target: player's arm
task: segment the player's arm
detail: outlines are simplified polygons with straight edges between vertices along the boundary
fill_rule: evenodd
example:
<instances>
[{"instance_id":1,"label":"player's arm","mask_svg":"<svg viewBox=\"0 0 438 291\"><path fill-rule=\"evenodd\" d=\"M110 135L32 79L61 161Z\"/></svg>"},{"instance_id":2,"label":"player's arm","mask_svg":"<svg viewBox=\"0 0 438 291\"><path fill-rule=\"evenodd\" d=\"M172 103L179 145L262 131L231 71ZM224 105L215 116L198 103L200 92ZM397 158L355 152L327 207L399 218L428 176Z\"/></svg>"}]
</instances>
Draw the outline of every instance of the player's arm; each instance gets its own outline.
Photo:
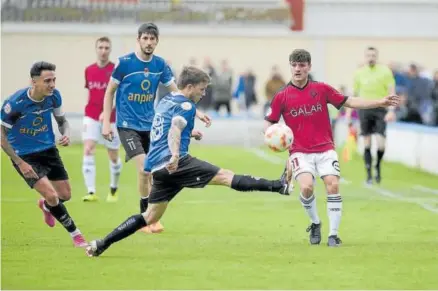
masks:
<instances>
[{"instance_id":1,"label":"player's arm","mask_svg":"<svg viewBox=\"0 0 438 291\"><path fill-rule=\"evenodd\" d=\"M172 80L169 86L167 86L169 92L174 92L178 91L177 85L176 84L174 80Z\"/></svg>"},{"instance_id":2,"label":"player's arm","mask_svg":"<svg viewBox=\"0 0 438 291\"><path fill-rule=\"evenodd\" d=\"M360 87L359 73L357 72L355 75L353 87L353 91L355 96L359 95ZM350 122L352 113L352 109L347 107L345 111L346 114L345 117L348 123Z\"/></svg>"},{"instance_id":3,"label":"player's arm","mask_svg":"<svg viewBox=\"0 0 438 291\"><path fill-rule=\"evenodd\" d=\"M168 135L168 143L170 151L172 155L170 160L167 166L169 173L173 172L177 169L178 165L178 161L180 157L179 154L181 139L181 134L187 124L187 122L185 118L179 115L172 118L171 126Z\"/></svg>"},{"instance_id":4,"label":"player's arm","mask_svg":"<svg viewBox=\"0 0 438 291\"><path fill-rule=\"evenodd\" d=\"M327 102L333 105L339 110L343 106L348 108L361 109L370 109L374 108L394 106L398 104L400 99L397 95L391 95L379 100L370 100L364 99L360 97L348 97L343 95L335 89L329 85L325 85Z\"/></svg>"},{"instance_id":5,"label":"player's arm","mask_svg":"<svg viewBox=\"0 0 438 291\"><path fill-rule=\"evenodd\" d=\"M11 102L7 100L4 103L1 109L1 146L3 150L12 160L18 167L24 161L20 157L16 155L15 151L12 146L9 142L7 136L9 130L13 128L14 125L19 118L20 115L19 110L15 106L15 102Z\"/></svg>"},{"instance_id":6,"label":"player's arm","mask_svg":"<svg viewBox=\"0 0 438 291\"><path fill-rule=\"evenodd\" d=\"M264 125L263 129L263 133L272 125L279 122L283 109L283 100L281 91L275 94L271 102L271 104L265 117Z\"/></svg>"},{"instance_id":7,"label":"player's arm","mask_svg":"<svg viewBox=\"0 0 438 291\"><path fill-rule=\"evenodd\" d=\"M112 141L113 137L113 134L110 122L111 114L113 109L114 99L115 94L119 84L115 79L111 78L106 89L104 97L103 115L102 122L102 136L107 140Z\"/></svg>"},{"instance_id":8,"label":"player's arm","mask_svg":"<svg viewBox=\"0 0 438 291\"><path fill-rule=\"evenodd\" d=\"M54 109L53 114L58 126L58 129L62 136L61 137L59 141L60 146L65 146L69 145L70 141L70 127L69 123L66 118L61 106L58 106L60 107Z\"/></svg>"},{"instance_id":9,"label":"player's arm","mask_svg":"<svg viewBox=\"0 0 438 291\"><path fill-rule=\"evenodd\" d=\"M116 80L111 78L106 89L104 97L103 119L103 124L108 123L106 124L110 125L110 119L113 108L114 102L114 97L116 92L119 85L119 84Z\"/></svg>"},{"instance_id":10,"label":"player's arm","mask_svg":"<svg viewBox=\"0 0 438 291\"><path fill-rule=\"evenodd\" d=\"M179 153L181 137L181 134L187 124L187 121L181 116L174 116L172 120L171 125L168 136L168 143L172 156L178 157L179 159Z\"/></svg>"},{"instance_id":11,"label":"player's arm","mask_svg":"<svg viewBox=\"0 0 438 291\"><path fill-rule=\"evenodd\" d=\"M18 167L23 161L15 152L8 140L7 137L8 131L11 129L2 124L1 127L1 145L2 149L11 159Z\"/></svg>"},{"instance_id":12,"label":"player's arm","mask_svg":"<svg viewBox=\"0 0 438 291\"><path fill-rule=\"evenodd\" d=\"M364 109L383 108L391 106L395 106L399 105L400 97L395 95L391 95L382 99L376 100L370 100L364 99L360 97L346 97L345 104L344 102L345 107L349 108L360 109Z\"/></svg>"}]
</instances>

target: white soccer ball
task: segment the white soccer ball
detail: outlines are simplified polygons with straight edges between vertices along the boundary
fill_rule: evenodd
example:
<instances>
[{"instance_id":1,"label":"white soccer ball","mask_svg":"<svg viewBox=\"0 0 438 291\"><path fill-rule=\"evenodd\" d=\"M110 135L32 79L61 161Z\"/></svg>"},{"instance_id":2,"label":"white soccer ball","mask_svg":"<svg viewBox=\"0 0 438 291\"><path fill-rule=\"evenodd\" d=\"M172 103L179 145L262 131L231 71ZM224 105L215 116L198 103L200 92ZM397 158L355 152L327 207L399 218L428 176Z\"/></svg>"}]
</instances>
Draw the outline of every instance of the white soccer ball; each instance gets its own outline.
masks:
<instances>
[{"instance_id":1,"label":"white soccer ball","mask_svg":"<svg viewBox=\"0 0 438 291\"><path fill-rule=\"evenodd\" d=\"M284 124L272 124L266 131L264 137L264 141L267 146L274 152L283 152L289 149L293 142L294 136L292 131L289 127Z\"/></svg>"}]
</instances>

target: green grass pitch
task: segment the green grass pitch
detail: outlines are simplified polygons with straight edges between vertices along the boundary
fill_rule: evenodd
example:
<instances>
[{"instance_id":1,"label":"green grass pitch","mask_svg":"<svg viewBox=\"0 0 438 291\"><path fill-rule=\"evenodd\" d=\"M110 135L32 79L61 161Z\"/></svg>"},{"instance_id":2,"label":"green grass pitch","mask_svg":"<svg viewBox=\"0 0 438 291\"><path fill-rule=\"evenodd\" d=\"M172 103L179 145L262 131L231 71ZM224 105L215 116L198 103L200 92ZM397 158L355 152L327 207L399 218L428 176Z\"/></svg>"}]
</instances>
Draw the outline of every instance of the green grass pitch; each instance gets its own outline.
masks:
<instances>
[{"instance_id":1,"label":"green grass pitch","mask_svg":"<svg viewBox=\"0 0 438 291\"><path fill-rule=\"evenodd\" d=\"M328 220L326 213L325 192L319 181L316 190L319 211L323 224L323 245L309 246L307 233L308 219L297 197L298 190L291 196L262 193L240 193L223 187L213 186L202 189L184 189L171 203L162 221L166 230L157 236L139 233L111 247L101 258L88 258L82 249L74 249L69 236L59 224L53 229L46 226L36 203L38 196L28 188L15 171L6 156L2 154L1 177L2 203L1 207L2 231L1 285L3 289L200 289L438 289L438 195L431 188L438 189L438 177L395 164L385 163L382 186L368 189L363 186L363 165L360 157L349 163L341 163L341 170L347 183L341 185L344 207L340 233L345 245L335 249L326 246ZM81 198L85 193L81 172L82 150L79 145L60 150L71 179L73 198L66 205L74 219L88 240L99 238L105 235L129 216L139 211L134 164L124 164L121 181L118 204L105 203L109 180L108 161L104 149L97 150L98 203L82 203ZM241 148L193 146L193 155L239 173L275 178L279 176L283 168Z\"/></svg>"}]
</instances>

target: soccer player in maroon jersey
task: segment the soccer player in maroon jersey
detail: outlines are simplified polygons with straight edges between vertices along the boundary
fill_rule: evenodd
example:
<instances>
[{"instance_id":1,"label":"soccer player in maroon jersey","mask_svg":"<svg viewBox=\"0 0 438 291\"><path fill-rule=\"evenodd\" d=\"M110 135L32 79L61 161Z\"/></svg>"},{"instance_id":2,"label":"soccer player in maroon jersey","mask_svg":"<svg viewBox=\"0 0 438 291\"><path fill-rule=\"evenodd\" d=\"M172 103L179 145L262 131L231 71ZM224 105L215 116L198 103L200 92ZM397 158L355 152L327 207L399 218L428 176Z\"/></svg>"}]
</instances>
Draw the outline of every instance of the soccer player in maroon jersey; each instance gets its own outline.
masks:
<instances>
[{"instance_id":1,"label":"soccer player in maroon jersey","mask_svg":"<svg viewBox=\"0 0 438 291\"><path fill-rule=\"evenodd\" d=\"M328 110L328 103L339 109L343 106L350 108L364 109L394 106L399 103L399 96L390 96L377 100L365 100L359 97L350 97L344 96L327 84L309 81L309 72L311 68L311 55L307 50L299 49L293 51L289 58L292 75L291 81L275 95L265 118L265 129L277 122L282 116L287 126L291 128L294 134L294 141L290 149L290 156L287 163L286 178L292 184L291 177L297 181L300 189L300 200L310 219L311 223L307 230L310 234L310 244L317 244L321 243L321 221L318 215L313 188L315 178L318 174L324 182L327 193L327 209L329 221L329 235L327 243L331 248L342 244L338 234L342 211L342 200L339 190L340 169L333 139Z\"/></svg>"},{"instance_id":2,"label":"soccer player in maroon jersey","mask_svg":"<svg viewBox=\"0 0 438 291\"><path fill-rule=\"evenodd\" d=\"M85 112L83 134L84 154L83 161L83 174L88 193L87 195L83 197L83 201L97 201L95 181L96 175L95 157L94 156L96 144L101 141L108 150L108 154L110 161L110 191L107 197L107 202L115 202L118 200L117 191L122 164L119 155L120 140L115 129L115 110L111 115L111 125L115 132L113 140L109 141L102 138L101 134L103 105L106 88L115 65L109 59L111 48L111 40L107 37L101 37L96 42L96 49L97 61L89 66L85 70L85 88L88 89L89 95L88 102L85 108Z\"/></svg>"}]
</instances>

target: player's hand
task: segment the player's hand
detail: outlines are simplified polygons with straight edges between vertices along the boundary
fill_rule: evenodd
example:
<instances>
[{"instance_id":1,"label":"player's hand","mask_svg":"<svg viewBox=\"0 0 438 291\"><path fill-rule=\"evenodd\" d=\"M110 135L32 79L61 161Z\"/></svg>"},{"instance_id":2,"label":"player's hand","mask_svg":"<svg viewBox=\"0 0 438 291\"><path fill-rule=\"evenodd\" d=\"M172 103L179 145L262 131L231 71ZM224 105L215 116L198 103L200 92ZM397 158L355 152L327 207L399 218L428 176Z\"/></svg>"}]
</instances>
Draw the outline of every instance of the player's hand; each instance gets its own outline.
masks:
<instances>
[{"instance_id":1,"label":"player's hand","mask_svg":"<svg viewBox=\"0 0 438 291\"><path fill-rule=\"evenodd\" d=\"M203 133L201 131L197 130L193 130L191 134L191 137L195 138L195 140L201 140L203 136Z\"/></svg>"},{"instance_id":2,"label":"player's hand","mask_svg":"<svg viewBox=\"0 0 438 291\"><path fill-rule=\"evenodd\" d=\"M212 122L211 117L206 114L203 113L198 110L197 112L197 116L199 120L203 121L206 127L210 127Z\"/></svg>"},{"instance_id":3,"label":"player's hand","mask_svg":"<svg viewBox=\"0 0 438 291\"><path fill-rule=\"evenodd\" d=\"M176 171L178 167L179 157L180 156L173 155L172 156L169 162L166 167L166 168L169 172L171 174Z\"/></svg>"},{"instance_id":4,"label":"player's hand","mask_svg":"<svg viewBox=\"0 0 438 291\"><path fill-rule=\"evenodd\" d=\"M68 146L70 144L70 140L69 136L65 135L63 135L59 140L59 144L62 146Z\"/></svg>"},{"instance_id":5,"label":"player's hand","mask_svg":"<svg viewBox=\"0 0 438 291\"><path fill-rule=\"evenodd\" d=\"M112 141L114 137L114 133L112 129L110 124L106 124L104 121L102 128L102 134L103 138L109 141Z\"/></svg>"},{"instance_id":6,"label":"player's hand","mask_svg":"<svg viewBox=\"0 0 438 291\"><path fill-rule=\"evenodd\" d=\"M39 178L35 171L33 170L32 166L31 166L27 163L23 161L16 166L18 166L20 171L26 179L27 178L37 179Z\"/></svg>"},{"instance_id":7,"label":"player's hand","mask_svg":"<svg viewBox=\"0 0 438 291\"><path fill-rule=\"evenodd\" d=\"M395 95L389 95L382 99L382 107L386 107L395 106L399 105L401 98L399 96Z\"/></svg>"},{"instance_id":8,"label":"player's hand","mask_svg":"<svg viewBox=\"0 0 438 291\"><path fill-rule=\"evenodd\" d=\"M103 111L99 116L98 120L100 121L98 122L103 122L103 116L104 118Z\"/></svg>"},{"instance_id":9,"label":"player's hand","mask_svg":"<svg viewBox=\"0 0 438 291\"><path fill-rule=\"evenodd\" d=\"M388 111L384 118L385 121L388 122L392 122L396 120L396 115L394 111L390 110L391 111Z\"/></svg>"}]
</instances>

